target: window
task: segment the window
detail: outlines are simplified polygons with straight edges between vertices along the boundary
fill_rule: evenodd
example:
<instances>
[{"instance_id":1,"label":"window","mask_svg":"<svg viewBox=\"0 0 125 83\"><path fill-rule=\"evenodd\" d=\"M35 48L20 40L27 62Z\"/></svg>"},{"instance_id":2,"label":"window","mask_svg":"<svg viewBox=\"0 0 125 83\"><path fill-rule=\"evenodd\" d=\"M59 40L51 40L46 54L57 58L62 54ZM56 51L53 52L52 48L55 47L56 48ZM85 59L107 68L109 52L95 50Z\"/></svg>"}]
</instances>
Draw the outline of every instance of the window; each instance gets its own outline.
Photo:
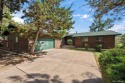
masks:
<instances>
[{"instance_id":1,"label":"window","mask_svg":"<svg viewBox=\"0 0 125 83\"><path fill-rule=\"evenodd\" d=\"M98 37L97 36L96 41L101 42L103 42L103 37Z\"/></svg>"},{"instance_id":2,"label":"window","mask_svg":"<svg viewBox=\"0 0 125 83\"><path fill-rule=\"evenodd\" d=\"M16 35L16 39L15 37L16 40L16 44L18 41L18 37Z\"/></svg>"},{"instance_id":3,"label":"window","mask_svg":"<svg viewBox=\"0 0 125 83\"><path fill-rule=\"evenodd\" d=\"M88 42L88 37L83 37L82 41L87 42Z\"/></svg>"},{"instance_id":4,"label":"window","mask_svg":"<svg viewBox=\"0 0 125 83\"><path fill-rule=\"evenodd\" d=\"M8 36L5 36L5 40L8 40Z\"/></svg>"},{"instance_id":5,"label":"window","mask_svg":"<svg viewBox=\"0 0 125 83\"><path fill-rule=\"evenodd\" d=\"M68 39L67 42L68 45L72 45L73 43L72 39Z\"/></svg>"}]
</instances>

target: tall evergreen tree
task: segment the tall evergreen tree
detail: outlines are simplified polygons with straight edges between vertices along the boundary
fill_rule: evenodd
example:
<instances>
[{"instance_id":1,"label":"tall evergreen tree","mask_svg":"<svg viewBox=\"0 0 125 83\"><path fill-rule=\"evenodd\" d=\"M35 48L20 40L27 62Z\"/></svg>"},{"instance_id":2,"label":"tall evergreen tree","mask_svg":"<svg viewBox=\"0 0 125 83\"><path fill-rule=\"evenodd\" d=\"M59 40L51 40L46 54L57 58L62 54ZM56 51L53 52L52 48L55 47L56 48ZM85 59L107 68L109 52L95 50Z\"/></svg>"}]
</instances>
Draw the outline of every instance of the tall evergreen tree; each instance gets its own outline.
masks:
<instances>
[{"instance_id":1,"label":"tall evergreen tree","mask_svg":"<svg viewBox=\"0 0 125 83\"><path fill-rule=\"evenodd\" d=\"M113 21L118 20L121 20L125 15L125 0L86 0L87 2L86 6L87 5L91 5L89 6L93 9L91 10L94 10L94 15L95 17L93 18L97 19L97 22L99 18L103 18L103 16L106 20L106 18L111 20L115 20ZM112 25L113 22L110 24ZM96 23L91 24L93 25ZM106 27L108 26L106 25L105 25ZM106 22L108 21L103 21Z\"/></svg>"},{"instance_id":2,"label":"tall evergreen tree","mask_svg":"<svg viewBox=\"0 0 125 83\"><path fill-rule=\"evenodd\" d=\"M3 2L2 1L4 0L0 0L0 25L2 23L2 19L3 9Z\"/></svg>"},{"instance_id":3,"label":"tall evergreen tree","mask_svg":"<svg viewBox=\"0 0 125 83\"><path fill-rule=\"evenodd\" d=\"M104 17L103 16L108 14L108 15L112 16L113 19L119 19L125 16L125 0L85 0L89 3L87 4L90 5L93 9L94 11L95 9L95 16L98 18Z\"/></svg>"},{"instance_id":4,"label":"tall evergreen tree","mask_svg":"<svg viewBox=\"0 0 125 83\"><path fill-rule=\"evenodd\" d=\"M113 23L113 20L109 19L105 20L105 21L100 18L96 18L93 22L91 26L89 27L91 32L102 31L104 31L110 29L113 25L112 21Z\"/></svg>"},{"instance_id":5,"label":"tall evergreen tree","mask_svg":"<svg viewBox=\"0 0 125 83\"><path fill-rule=\"evenodd\" d=\"M14 12L15 10L20 11L20 10L25 2L29 3L30 2L33 0L0 0L0 25L2 23L3 13L4 15L3 10L3 6L5 6L9 8L11 12Z\"/></svg>"},{"instance_id":6,"label":"tall evergreen tree","mask_svg":"<svg viewBox=\"0 0 125 83\"><path fill-rule=\"evenodd\" d=\"M67 8L63 7L60 7L60 2L64 0L41 0L41 1L38 0L36 1L32 4L29 7L28 11L24 11L26 19L27 19L27 23L33 24L31 25L35 27L36 34L35 32L35 36L34 41L31 51L31 52L33 55L36 45L39 35L44 34L45 32L50 35L54 37L59 37L63 36L63 35L65 32L65 30L68 30L73 27L71 26L75 23L72 20L72 16L71 16L73 12L72 10L71 12L71 7Z\"/></svg>"}]
</instances>

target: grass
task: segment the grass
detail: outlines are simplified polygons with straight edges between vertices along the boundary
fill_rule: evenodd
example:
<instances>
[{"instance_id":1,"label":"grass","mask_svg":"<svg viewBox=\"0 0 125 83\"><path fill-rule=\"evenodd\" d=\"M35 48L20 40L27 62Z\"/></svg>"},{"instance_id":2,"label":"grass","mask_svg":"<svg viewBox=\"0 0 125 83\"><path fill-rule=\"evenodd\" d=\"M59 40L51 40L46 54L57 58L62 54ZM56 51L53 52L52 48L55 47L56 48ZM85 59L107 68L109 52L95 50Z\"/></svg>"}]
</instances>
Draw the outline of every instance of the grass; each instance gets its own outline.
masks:
<instances>
[{"instance_id":1,"label":"grass","mask_svg":"<svg viewBox=\"0 0 125 83\"><path fill-rule=\"evenodd\" d=\"M101 52L93 52L94 55L98 60L101 54Z\"/></svg>"},{"instance_id":2,"label":"grass","mask_svg":"<svg viewBox=\"0 0 125 83\"><path fill-rule=\"evenodd\" d=\"M93 52L96 62L100 70L99 59L99 58L101 54L101 52Z\"/></svg>"},{"instance_id":3,"label":"grass","mask_svg":"<svg viewBox=\"0 0 125 83\"><path fill-rule=\"evenodd\" d=\"M67 48L67 49L80 51L85 51L94 52L94 49L89 48L87 51L85 48Z\"/></svg>"}]
</instances>

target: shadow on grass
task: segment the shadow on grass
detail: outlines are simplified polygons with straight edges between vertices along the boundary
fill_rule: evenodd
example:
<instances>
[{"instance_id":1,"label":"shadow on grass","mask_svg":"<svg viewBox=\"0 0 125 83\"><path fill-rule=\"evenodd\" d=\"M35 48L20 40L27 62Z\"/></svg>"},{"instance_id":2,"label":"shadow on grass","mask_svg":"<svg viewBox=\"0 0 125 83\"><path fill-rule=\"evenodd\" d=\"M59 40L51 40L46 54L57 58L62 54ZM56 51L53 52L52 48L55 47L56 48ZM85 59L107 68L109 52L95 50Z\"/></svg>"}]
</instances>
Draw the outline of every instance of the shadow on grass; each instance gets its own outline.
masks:
<instances>
[{"instance_id":1,"label":"shadow on grass","mask_svg":"<svg viewBox=\"0 0 125 83\"><path fill-rule=\"evenodd\" d=\"M47 55L47 52L44 51L36 54L35 55L31 55L27 53L20 53L8 51L2 50L0 50L0 65L6 66L9 65L15 65L25 61L32 61L37 58L44 56L42 55Z\"/></svg>"},{"instance_id":2,"label":"shadow on grass","mask_svg":"<svg viewBox=\"0 0 125 83\"><path fill-rule=\"evenodd\" d=\"M46 74L33 73L26 75L23 77L23 78L19 76L12 76L7 78L13 82L20 83L63 83L61 78L57 75L56 75L52 77L50 75ZM24 80L24 78L25 78L25 79ZM25 80L26 79L28 80Z\"/></svg>"}]
</instances>

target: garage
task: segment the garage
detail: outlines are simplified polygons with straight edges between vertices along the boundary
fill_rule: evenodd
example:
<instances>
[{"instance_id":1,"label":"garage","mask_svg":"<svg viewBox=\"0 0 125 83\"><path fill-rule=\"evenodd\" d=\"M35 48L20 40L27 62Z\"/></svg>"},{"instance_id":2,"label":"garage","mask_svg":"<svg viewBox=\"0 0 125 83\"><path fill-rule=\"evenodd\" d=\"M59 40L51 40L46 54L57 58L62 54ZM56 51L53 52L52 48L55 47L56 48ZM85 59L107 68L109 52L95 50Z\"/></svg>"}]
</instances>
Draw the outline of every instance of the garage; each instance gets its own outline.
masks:
<instances>
[{"instance_id":1,"label":"garage","mask_svg":"<svg viewBox=\"0 0 125 83\"><path fill-rule=\"evenodd\" d=\"M55 47L55 40L51 38L39 38L37 42L36 49L34 50L39 51L44 50L51 49Z\"/></svg>"}]
</instances>

